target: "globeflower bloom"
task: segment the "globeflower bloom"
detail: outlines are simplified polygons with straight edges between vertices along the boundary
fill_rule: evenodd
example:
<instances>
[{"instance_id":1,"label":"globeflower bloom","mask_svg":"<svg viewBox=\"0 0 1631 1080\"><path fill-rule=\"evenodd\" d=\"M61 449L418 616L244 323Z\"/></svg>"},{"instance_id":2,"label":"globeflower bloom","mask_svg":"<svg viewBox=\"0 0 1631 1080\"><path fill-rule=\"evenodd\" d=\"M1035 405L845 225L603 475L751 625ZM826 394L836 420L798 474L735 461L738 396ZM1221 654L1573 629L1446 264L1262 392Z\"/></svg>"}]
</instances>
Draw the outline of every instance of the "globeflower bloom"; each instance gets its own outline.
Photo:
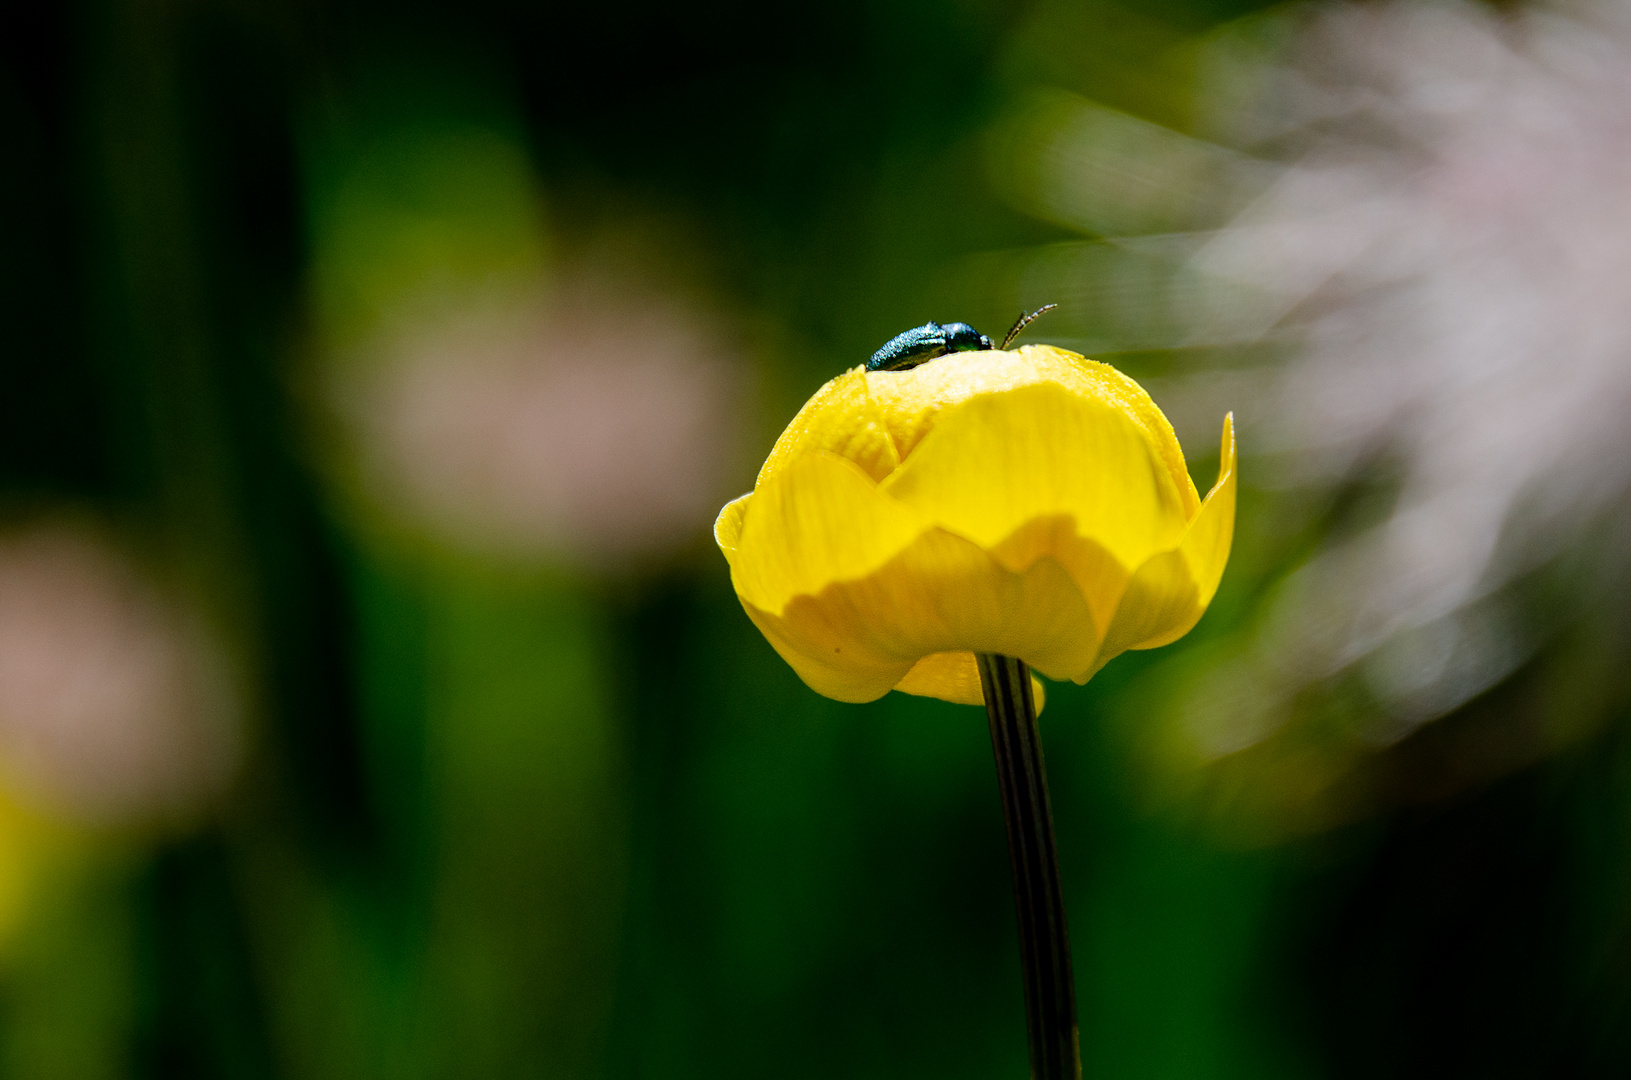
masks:
<instances>
[{"instance_id":1,"label":"globeflower bloom","mask_svg":"<svg viewBox=\"0 0 1631 1080\"><path fill-rule=\"evenodd\" d=\"M952 353L902 371L849 370L823 386L785 429L759 473L753 492L724 506L714 530L745 612L812 690L841 701L869 702L894 689L975 705L983 701L976 652L1015 657L1049 678L1083 683L1118 653L1174 642L1196 623L1216 591L1231 545L1236 493L1233 418L1224 419L1219 479L1203 501L1197 492L1170 424L1139 384L1109 366L1051 346Z\"/></svg>"}]
</instances>

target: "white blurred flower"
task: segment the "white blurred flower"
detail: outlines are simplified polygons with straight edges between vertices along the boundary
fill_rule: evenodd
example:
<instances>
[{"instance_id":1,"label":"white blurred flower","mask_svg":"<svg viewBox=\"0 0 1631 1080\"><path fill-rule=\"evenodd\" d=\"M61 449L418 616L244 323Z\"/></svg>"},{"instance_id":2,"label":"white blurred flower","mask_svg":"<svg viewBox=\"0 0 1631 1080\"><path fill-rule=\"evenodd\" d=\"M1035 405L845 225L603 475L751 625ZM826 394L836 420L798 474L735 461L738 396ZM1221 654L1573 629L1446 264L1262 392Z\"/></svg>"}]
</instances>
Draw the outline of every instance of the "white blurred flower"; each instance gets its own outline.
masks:
<instances>
[{"instance_id":1,"label":"white blurred flower","mask_svg":"<svg viewBox=\"0 0 1631 1080\"><path fill-rule=\"evenodd\" d=\"M1379 706L1354 734L1366 743L1390 743L1493 686L1535 650L1539 629L1516 611L1513 582L1566 549L1625 568L1627 551L1605 550L1593 528L1628 502L1631 472L1631 2L1614 0L1510 10L1449 1L1311 5L1247 21L1216 39L1205 53L1211 74L1197 99L1222 150L1079 100L1028 153L1004 141L1005 191L1037 215L1102 231L1106 237L1005 257L1017 307L1063 285L1062 316L1081 309L1091 346L1103 349L1270 343L1274 363L1169 380L1154 391L1183 433L1185 416L1234 408L1242 419L1246 477L1322 490L1387 477L1397 491L1379 523L1328 542L1275 589L1250 630L1190 693L1186 727L1196 750L1217 757L1265 740L1298 711L1303 690L1354 676ZM1206 174L1210 200L1184 188ZM1201 223L1193 208L1211 204L1221 216ZM1576 613L1597 598L1575 595Z\"/></svg>"},{"instance_id":2,"label":"white blurred flower","mask_svg":"<svg viewBox=\"0 0 1631 1080\"><path fill-rule=\"evenodd\" d=\"M623 213L599 231L570 266L556 254L540 183L524 144L510 129L423 118L313 139L322 165L311 170L312 305L322 340L321 394L340 421L344 446L337 463L362 506L467 553L606 568L652 559L707 536L717 504L730 493L741 368L724 322L690 297L689 282L661 273L641 227Z\"/></svg>"},{"instance_id":3,"label":"white blurred flower","mask_svg":"<svg viewBox=\"0 0 1631 1080\"><path fill-rule=\"evenodd\" d=\"M41 525L0 537L0 781L21 800L75 820L106 824L169 818L196 808L225 785L237 764L241 739L238 716L218 650L197 619L139 575L130 563L90 529L65 524Z\"/></svg>"},{"instance_id":4,"label":"white blurred flower","mask_svg":"<svg viewBox=\"0 0 1631 1080\"><path fill-rule=\"evenodd\" d=\"M1298 349L1258 412L1258 433L1299 482L1337 484L1381 459L1398 469L1398 502L1385 522L1312 560L1274 614L1276 641L1302 643L1287 675L1316 679L1357 664L1393 717L1389 738L1455 707L1509 672L1531 645L1498 594L1504 585L1570 543L1625 496L1631 475L1631 149L1631 9L1617 3L1503 15L1469 3L1326 7L1308 14L1282 68L1261 68L1265 109L1235 116L1234 127L1297 149L1295 164L1195 256L1205 273L1254 286Z\"/></svg>"},{"instance_id":5,"label":"white blurred flower","mask_svg":"<svg viewBox=\"0 0 1631 1080\"><path fill-rule=\"evenodd\" d=\"M718 323L693 305L604 272L560 281L537 299L466 303L424 318L401 320L373 363L353 369L337 386L342 410L357 433L368 490L455 544L480 551L544 555L590 565L616 564L656 554L705 534L732 460L740 368Z\"/></svg>"}]
</instances>

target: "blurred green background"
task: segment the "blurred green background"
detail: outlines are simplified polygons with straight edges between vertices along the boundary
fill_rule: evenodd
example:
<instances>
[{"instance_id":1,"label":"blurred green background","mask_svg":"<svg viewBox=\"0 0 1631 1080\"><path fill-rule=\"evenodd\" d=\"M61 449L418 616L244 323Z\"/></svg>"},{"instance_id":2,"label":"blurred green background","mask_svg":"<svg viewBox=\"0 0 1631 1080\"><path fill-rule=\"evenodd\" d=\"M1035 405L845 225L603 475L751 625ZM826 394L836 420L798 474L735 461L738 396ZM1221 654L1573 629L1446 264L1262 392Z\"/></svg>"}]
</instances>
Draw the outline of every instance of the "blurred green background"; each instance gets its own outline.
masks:
<instances>
[{"instance_id":1,"label":"blurred green background","mask_svg":"<svg viewBox=\"0 0 1631 1080\"><path fill-rule=\"evenodd\" d=\"M1301 683L1277 728L1212 753L1193 750L1185 696L1253 649L1274 602L1320 550L1389 514L1400 471L1385 453L1329 484L1278 483L1251 431L1274 399L1233 375L1278 371L1299 346L1272 334L1187 338L1163 304L1187 304L1157 248L1109 238L1200 236L1240 209L1208 170L1247 160L1217 127L1216 42L1281 48L1298 16L1242 0L731 3L293 0L100 0L15 10L0 44L0 357L0 792L0 1074L21 1077L1019 1077L1028 1068L1007 858L984 718L978 710L896 694L864 707L830 702L805 689L740 612L708 527L806 396L900 330L935 318L999 333L1022 307L1062 302L1031 337L1090 350L1177 399L1200 384L1206 408L1173 416L1204 491L1224 407L1243 417L1245 462L1235 557L1213 610L1180 644L1119 659L1085 687L1050 685L1044 727L1076 962L1085 1072L1092 1077L1624 1076L1631 1071L1631 783L1626 575L1579 554L1625 550L1608 510L1507 588L1512 660L1467 692L1378 736L1384 700L1340 672ZM1130 185L1108 212L1049 196L1086 145L1079 185ZM1249 713L1267 692L1246 677L1233 688Z\"/></svg>"}]
</instances>

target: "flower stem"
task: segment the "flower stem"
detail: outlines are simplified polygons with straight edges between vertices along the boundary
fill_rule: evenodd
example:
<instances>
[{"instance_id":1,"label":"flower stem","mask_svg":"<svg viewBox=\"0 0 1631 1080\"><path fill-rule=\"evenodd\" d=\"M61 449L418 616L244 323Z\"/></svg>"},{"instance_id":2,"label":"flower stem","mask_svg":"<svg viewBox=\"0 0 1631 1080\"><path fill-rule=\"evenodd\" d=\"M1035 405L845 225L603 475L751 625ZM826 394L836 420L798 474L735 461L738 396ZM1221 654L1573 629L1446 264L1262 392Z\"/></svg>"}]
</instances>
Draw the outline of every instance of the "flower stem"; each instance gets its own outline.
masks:
<instances>
[{"instance_id":1,"label":"flower stem","mask_svg":"<svg viewBox=\"0 0 1631 1080\"><path fill-rule=\"evenodd\" d=\"M1011 856L1021 950L1032 1079L1037 1080L1081 1080L1081 1066L1071 958L1041 742L1037 725L1030 672L1025 662L1004 655L980 653L977 658L990 727Z\"/></svg>"}]
</instances>

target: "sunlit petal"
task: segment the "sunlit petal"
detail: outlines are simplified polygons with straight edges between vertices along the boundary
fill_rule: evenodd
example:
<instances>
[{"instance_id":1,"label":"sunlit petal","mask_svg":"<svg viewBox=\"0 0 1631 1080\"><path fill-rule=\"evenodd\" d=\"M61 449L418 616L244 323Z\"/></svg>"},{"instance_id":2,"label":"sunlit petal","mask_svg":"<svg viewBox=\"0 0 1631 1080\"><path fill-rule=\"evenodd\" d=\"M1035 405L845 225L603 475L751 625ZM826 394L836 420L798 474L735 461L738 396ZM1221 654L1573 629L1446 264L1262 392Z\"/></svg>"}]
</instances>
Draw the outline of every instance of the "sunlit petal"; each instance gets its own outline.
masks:
<instances>
[{"instance_id":1,"label":"sunlit petal","mask_svg":"<svg viewBox=\"0 0 1631 1080\"><path fill-rule=\"evenodd\" d=\"M896 690L915 695L933 697L957 704L983 705L983 693L977 664L973 652L959 651L930 654L922 658L896 686ZM1032 688L1036 711L1040 715L1045 705L1045 688L1043 682L1032 675Z\"/></svg>"},{"instance_id":2,"label":"sunlit petal","mask_svg":"<svg viewBox=\"0 0 1631 1080\"><path fill-rule=\"evenodd\" d=\"M865 579L933 525L924 515L883 494L857 464L824 451L793 459L755 491L744 508L732 578L741 599L777 615L796 597L815 595L833 583Z\"/></svg>"},{"instance_id":3,"label":"sunlit petal","mask_svg":"<svg viewBox=\"0 0 1631 1080\"><path fill-rule=\"evenodd\" d=\"M734 499L722 509L715 522L714 535L717 544L729 559L735 555L741 533L743 520L748 504L752 497L751 493Z\"/></svg>"},{"instance_id":4,"label":"sunlit petal","mask_svg":"<svg viewBox=\"0 0 1631 1080\"><path fill-rule=\"evenodd\" d=\"M1033 344L1011 352L991 351L952 353L905 372L879 372L867 374L870 396L883 410L889 433L902 460L909 456L949 409L978 397L1004 396L1023 387L1050 385L1063 389L1074 399L1107 407L1133 423L1144 434L1151 453L1164 465L1181 497L1186 516L1194 514L1200 500L1185 466L1183 455L1171 426L1143 388L1115 368L1050 346Z\"/></svg>"},{"instance_id":5,"label":"sunlit petal","mask_svg":"<svg viewBox=\"0 0 1631 1080\"><path fill-rule=\"evenodd\" d=\"M1077 582L1103 620L1130 567L1139 565L1154 552L1176 547L1188 523L1180 492L1151 449L1145 433L1127 414L1094 400L1075 397L1061 387L1044 383L1019 388L1000 396L982 396L945 413L936 428L883 486L885 491L953 531L993 550L1029 523L1050 519L1072 523L1075 537L1089 540L1113 559L1112 574L1100 573L1104 560L1087 554ZM1031 554L1025 545L1009 548L1011 554Z\"/></svg>"},{"instance_id":6,"label":"sunlit petal","mask_svg":"<svg viewBox=\"0 0 1631 1080\"><path fill-rule=\"evenodd\" d=\"M1236 495L1236 456L1232 414L1225 419L1220 456L1220 475L1177 549L1153 556L1132 576L1106 638L1096 668L1128 649L1149 649L1171 643L1189 632L1205 611L1215 593L1231 548Z\"/></svg>"},{"instance_id":7,"label":"sunlit petal","mask_svg":"<svg viewBox=\"0 0 1631 1080\"><path fill-rule=\"evenodd\" d=\"M761 469L757 483L766 484L793 461L815 453L827 452L854 463L875 480L881 480L898 466L900 458L886 428L884 413L871 395L867 380L859 367L828 382L803 407L778 440Z\"/></svg>"}]
</instances>

